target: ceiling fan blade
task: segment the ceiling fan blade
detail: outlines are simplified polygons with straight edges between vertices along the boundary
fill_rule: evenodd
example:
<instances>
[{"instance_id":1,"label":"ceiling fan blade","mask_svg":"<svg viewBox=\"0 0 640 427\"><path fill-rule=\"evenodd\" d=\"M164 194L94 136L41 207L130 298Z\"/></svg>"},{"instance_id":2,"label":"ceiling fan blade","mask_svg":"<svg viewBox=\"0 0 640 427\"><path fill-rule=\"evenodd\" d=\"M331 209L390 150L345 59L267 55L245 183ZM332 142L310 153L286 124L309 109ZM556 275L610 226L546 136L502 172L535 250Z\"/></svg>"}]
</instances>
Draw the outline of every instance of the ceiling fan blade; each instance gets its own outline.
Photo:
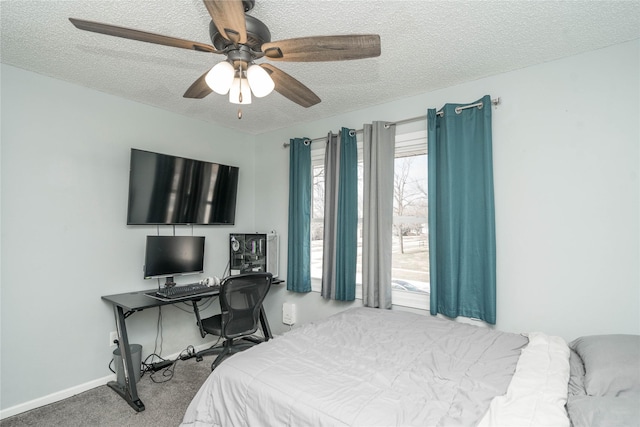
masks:
<instances>
[{"instance_id":1,"label":"ceiling fan blade","mask_svg":"<svg viewBox=\"0 0 640 427\"><path fill-rule=\"evenodd\" d=\"M242 0L203 0L204 3L216 27L221 35L235 44L242 44L247 43L247 35L244 8Z\"/></svg>"},{"instance_id":2,"label":"ceiling fan blade","mask_svg":"<svg viewBox=\"0 0 640 427\"><path fill-rule=\"evenodd\" d=\"M186 91L183 96L184 98L201 99L205 97L213 91L208 85L205 80L206 77L209 72L210 71L206 71L203 75L198 78Z\"/></svg>"},{"instance_id":3,"label":"ceiling fan blade","mask_svg":"<svg viewBox=\"0 0 640 427\"><path fill-rule=\"evenodd\" d=\"M321 102L320 98L307 87L297 80L283 71L269 64L260 64L260 66L268 72L275 84L275 90L290 100L306 108L313 106Z\"/></svg>"},{"instance_id":4,"label":"ceiling fan blade","mask_svg":"<svg viewBox=\"0 0 640 427\"><path fill-rule=\"evenodd\" d=\"M275 60L305 62L350 60L367 58L379 56L381 52L379 35L373 34L369 35L339 35L296 38L266 43L262 45L261 49L269 59Z\"/></svg>"},{"instance_id":5,"label":"ceiling fan blade","mask_svg":"<svg viewBox=\"0 0 640 427\"><path fill-rule=\"evenodd\" d=\"M70 22L77 28L82 30L129 39L174 47L206 52L221 53L211 45L147 32L118 26L73 18L69 18Z\"/></svg>"}]
</instances>

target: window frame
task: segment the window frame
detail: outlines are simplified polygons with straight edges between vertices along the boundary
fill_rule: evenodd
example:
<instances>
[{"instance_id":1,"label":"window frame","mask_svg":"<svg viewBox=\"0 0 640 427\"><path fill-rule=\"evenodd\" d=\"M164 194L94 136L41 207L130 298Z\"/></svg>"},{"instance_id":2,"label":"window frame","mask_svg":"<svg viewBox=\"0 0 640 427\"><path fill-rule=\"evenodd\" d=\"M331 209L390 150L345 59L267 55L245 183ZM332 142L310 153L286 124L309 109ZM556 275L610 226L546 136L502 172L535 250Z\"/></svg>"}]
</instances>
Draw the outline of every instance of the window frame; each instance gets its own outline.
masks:
<instances>
[{"instance_id":1,"label":"window frame","mask_svg":"<svg viewBox=\"0 0 640 427\"><path fill-rule=\"evenodd\" d=\"M396 135L395 144L395 158L402 157L427 154L427 134L426 130L420 130ZM429 293L421 293L392 289L392 297L393 305L429 310ZM324 166L324 159L326 142L319 141L314 143L311 149L311 162L312 174L314 169L319 166ZM363 144L361 132L357 134L358 156L358 162L360 166L363 161ZM311 276L312 291L317 292L321 292L321 276ZM361 276L358 275L356 285L356 299L362 299L362 289ZM314 208L315 207L311 206L312 215L311 220L312 225L324 222L324 217L318 218L313 216ZM362 218L358 217L358 224L362 225ZM394 222L399 218L394 216Z\"/></svg>"}]
</instances>

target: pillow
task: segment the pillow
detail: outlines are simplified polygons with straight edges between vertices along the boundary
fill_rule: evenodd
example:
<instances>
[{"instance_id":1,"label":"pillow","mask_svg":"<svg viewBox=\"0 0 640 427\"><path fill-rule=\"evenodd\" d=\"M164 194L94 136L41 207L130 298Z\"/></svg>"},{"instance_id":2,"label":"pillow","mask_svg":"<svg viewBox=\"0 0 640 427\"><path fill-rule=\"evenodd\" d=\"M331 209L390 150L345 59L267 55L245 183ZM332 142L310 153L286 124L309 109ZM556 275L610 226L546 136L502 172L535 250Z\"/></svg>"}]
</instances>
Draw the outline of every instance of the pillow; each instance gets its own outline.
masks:
<instances>
[{"instance_id":1,"label":"pillow","mask_svg":"<svg viewBox=\"0 0 640 427\"><path fill-rule=\"evenodd\" d=\"M640 409L637 398L627 397L612 397L573 396L568 399L567 410L573 427L601 427L624 426L637 426L640 419Z\"/></svg>"},{"instance_id":2,"label":"pillow","mask_svg":"<svg viewBox=\"0 0 640 427\"><path fill-rule=\"evenodd\" d=\"M614 396L634 394L640 393L640 335L595 335L582 337L572 341L569 345L580 357L584 363L585 372L584 383L587 394L591 396Z\"/></svg>"},{"instance_id":3,"label":"pillow","mask_svg":"<svg viewBox=\"0 0 640 427\"><path fill-rule=\"evenodd\" d=\"M570 349L570 357L569 361L570 369L570 376L568 386L568 392L569 396L586 395L586 392L584 386L584 379L585 371L583 362L579 355L572 349Z\"/></svg>"}]
</instances>

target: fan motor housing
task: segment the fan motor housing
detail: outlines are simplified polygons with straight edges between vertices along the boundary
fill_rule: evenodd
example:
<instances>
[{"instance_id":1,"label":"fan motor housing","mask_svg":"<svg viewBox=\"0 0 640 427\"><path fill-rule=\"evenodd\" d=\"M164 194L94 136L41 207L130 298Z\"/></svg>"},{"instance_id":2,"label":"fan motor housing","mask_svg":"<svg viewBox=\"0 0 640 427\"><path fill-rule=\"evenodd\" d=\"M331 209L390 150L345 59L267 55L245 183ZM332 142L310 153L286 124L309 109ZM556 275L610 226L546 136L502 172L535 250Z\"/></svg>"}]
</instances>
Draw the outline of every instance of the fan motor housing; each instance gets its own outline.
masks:
<instances>
[{"instance_id":1,"label":"fan motor housing","mask_svg":"<svg viewBox=\"0 0 640 427\"><path fill-rule=\"evenodd\" d=\"M271 35L267 26L261 21L249 15L245 15L247 38L246 46L255 51L260 51L263 43L271 42ZM219 50L223 50L234 44L221 35L218 30L213 21L211 21L209 25L210 35L211 40L215 48Z\"/></svg>"},{"instance_id":2,"label":"fan motor housing","mask_svg":"<svg viewBox=\"0 0 640 427\"><path fill-rule=\"evenodd\" d=\"M243 5L245 13L251 10L252 10L255 4L255 0L242 0Z\"/></svg>"}]
</instances>

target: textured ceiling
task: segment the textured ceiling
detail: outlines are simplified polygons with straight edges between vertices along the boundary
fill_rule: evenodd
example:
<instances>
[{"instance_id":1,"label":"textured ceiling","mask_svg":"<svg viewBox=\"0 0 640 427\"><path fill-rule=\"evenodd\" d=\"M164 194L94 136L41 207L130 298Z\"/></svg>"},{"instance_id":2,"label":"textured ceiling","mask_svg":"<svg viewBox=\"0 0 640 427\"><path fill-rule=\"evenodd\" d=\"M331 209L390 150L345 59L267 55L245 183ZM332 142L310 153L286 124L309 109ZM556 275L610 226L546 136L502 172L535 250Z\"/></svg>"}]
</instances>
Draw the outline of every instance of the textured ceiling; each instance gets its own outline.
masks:
<instances>
[{"instance_id":1,"label":"textured ceiling","mask_svg":"<svg viewBox=\"0 0 640 427\"><path fill-rule=\"evenodd\" d=\"M283 0L257 0L251 14L268 25L273 41L296 37L339 34L381 34L382 55L378 58L339 62L309 63L278 62L277 66L306 85L323 100L320 104L306 109L293 103L276 92L243 107L243 119L237 120L237 106L229 103L226 97L213 93L201 100L183 98L184 91L202 74L224 58L219 55L151 44L81 31L70 25L69 17L97 21L211 44L208 33L209 16L201 0L55 1L2 0L0 4L1 26L1 62L194 118L255 134L338 114L615 44L640 38L640 1L477 1Z\"/></svg>"}]
</instances>

